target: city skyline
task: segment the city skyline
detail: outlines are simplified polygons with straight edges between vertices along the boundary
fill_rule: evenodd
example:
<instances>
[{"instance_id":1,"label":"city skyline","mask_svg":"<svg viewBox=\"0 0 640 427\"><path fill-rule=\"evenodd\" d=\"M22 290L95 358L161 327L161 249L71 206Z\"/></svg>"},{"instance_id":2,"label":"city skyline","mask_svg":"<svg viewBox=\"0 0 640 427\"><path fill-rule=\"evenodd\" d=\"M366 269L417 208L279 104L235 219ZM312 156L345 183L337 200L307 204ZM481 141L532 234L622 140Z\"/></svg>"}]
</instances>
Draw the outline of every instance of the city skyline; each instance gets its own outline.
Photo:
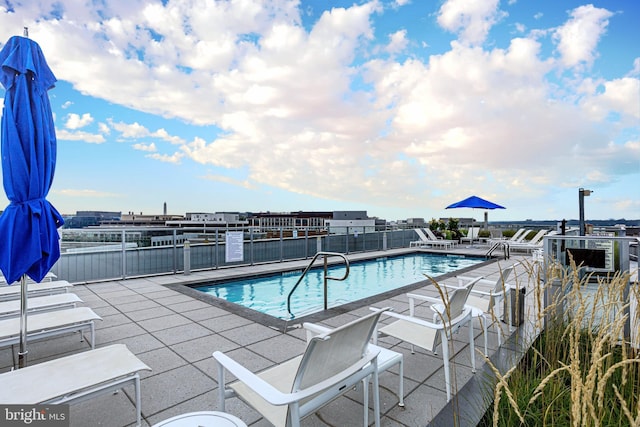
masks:
<instances>
[{"instance_id":1,"label":"city skyline","mask_svg":"<svg viewBox=\"0 0 640 427\"><path fill-rule=\"evenodd\" d=\"M58 164L49 199L62 214L85 210L161 213L165 201L170 215L191 212L271 212L366 210L370 215L391 220L410 218L474 217L481 222L482 210L445 210L445 206L474 194L508 208L489 212L489 221L578 218L578 188L594 190L584 203L587 219L640 218L640 138L640 3L621 1L487 1L479 3L451 0L434 3L414 0L362 1L117 1L100 4L79 4L66 0L0 5L0 43L28 27L30 38L39 43L58 81L50 93L58 141ZM0 192L0 211L8 204L4 192Z\"/></svg>"}]
</instances>

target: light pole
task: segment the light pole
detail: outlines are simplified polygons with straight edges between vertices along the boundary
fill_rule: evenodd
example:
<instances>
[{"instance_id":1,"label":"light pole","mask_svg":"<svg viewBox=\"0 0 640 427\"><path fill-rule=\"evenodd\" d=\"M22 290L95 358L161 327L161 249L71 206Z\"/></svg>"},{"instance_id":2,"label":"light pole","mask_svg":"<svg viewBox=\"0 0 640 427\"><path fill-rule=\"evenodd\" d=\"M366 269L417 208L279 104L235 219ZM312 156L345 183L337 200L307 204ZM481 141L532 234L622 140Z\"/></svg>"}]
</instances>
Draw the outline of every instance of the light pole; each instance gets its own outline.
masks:
<instances>
[{"instance_id":1,"label":"light pole","mask_svg":"<svg viewBox=\"0 0 640 427\"><path fill-rule=\"evenodd\" d=\"M584 214L584 197L589 195L594 191L590 190L586 190L583 188L579 188L579 225L580 231L579 229L580 236L586 236L586 228Z\"/></svg>"}]
</instances>

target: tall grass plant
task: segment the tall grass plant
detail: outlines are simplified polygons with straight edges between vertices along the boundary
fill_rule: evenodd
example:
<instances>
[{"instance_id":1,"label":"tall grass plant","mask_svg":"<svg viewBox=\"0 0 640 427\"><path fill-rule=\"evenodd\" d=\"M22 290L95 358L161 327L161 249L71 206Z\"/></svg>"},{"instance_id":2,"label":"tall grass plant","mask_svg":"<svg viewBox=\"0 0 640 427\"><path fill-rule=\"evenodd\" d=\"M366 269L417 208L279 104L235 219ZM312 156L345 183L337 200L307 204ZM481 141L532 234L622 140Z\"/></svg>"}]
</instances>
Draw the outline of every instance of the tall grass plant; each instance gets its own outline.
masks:
<instances>
[{"instance_id":1,"label":"tall grass plant","mask_svg":"<svg viewBox=\"0 0 640 427\"><path fill-rule=\"evenodd\" d=\"M602 277L586 274L583 269L572 262L570 268L551 262L538 265L527 265L530 281L534 285L533 295L536 314L529 329L541 331L521 362L506 372L499 372L487 359L497 378L493 398L493 404L480 426L627 426L640 427L640 350L625 337L625 324L628 320L630 301L638 306L639 295L637 278L632 283L629 272ZM637 309L630 325L639 325ZM638 334L638 330L631 330L631 334Z\"/></svg>"}]
</instances>

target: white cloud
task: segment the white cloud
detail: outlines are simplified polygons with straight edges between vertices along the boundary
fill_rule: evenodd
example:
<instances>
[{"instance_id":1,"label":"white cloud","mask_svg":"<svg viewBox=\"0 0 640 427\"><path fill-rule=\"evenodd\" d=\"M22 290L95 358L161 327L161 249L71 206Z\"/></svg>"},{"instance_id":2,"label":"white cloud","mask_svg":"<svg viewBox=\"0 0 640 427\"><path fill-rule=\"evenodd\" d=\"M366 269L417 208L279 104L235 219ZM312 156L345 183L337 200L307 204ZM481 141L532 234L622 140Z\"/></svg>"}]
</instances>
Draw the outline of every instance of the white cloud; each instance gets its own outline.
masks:
<instances>
[{"instance_id":1,"label":"white cloud","mask_svg":"<svg viewBox=\"0 0 640 427\"><path fill-rule=\"evenodd\" d=\"M93 134L88 132L80 131L70 132L66 130L62 129L57 129L56 134L57 140L76 141L81 141L93 144L102 144L106 141L103 135L99 134Z\"/></svg>"},{"instance_id":2,"label":"white cloud","mask_svg":"<svg viewBox=\"0 0 640 427\"><path fill-rule=\"evenodd\" d=\"M605 9L595 7L590 4L573 9L570 14L571 18L563 25L556 30L554 37L558 44L557 48L561 55L561 61L567 67L573 67L581 65L591 66L597 55L596 47L600 39L605 32L609 22L608 18L614 14Z\"/></svg>"},{"instance_id":3,"label":"white cloud","mask_svg":"<svg viewBox=\"0 0 640 427\"><path fill-rule=\"evenodd\" d=\"M67 101L62 104L61 108L66 109L72 106L73 104L73 102L69 101Z\"/></svg>"},{"instance_id":4,"label":"white cloud","mask_svg":"<svg viewBox=\"0 0 640 427\"><path fill-rule=\"evenodd\" d=\"M147 144L137 143L132 146L135 150L136 150L148 152L155 152L158 150L157 149L154 143Z\"/></svg>"},{"instance_id":5,"label":"white cloud","mask_svg":"<svg viewBox=\"0 0 640 427\"><path fill-rule=\"evenodd\" d=\"M447 30L459 34L460 40L463 44L477 45L484 42L491 27L501 20L506 14L498 9L499 4L498 0L471 1L463 0L447 0L441 7L438 14L437 19L438 24Z\"/></svg>"},{"instance_id":6,"label":"white cloud","mask_svg":"<svg viewBox=\"0 0 640 427\"><path fill-rule=\"evenodd\" d=\"M146 157L163 162L168 163L179 164L181 160L184 155L181 153L177 152L171 155L170 155L155 153L147 155Z\"/></svg>"},{"instance_id":7,"label":"white cloud","mask_svg":"<svg viewBox=\"0 0 640 427\"><path fill-rule=\"evenodd\" d=\"M406 30L400 30L390 35L389 36L389 44L385 47L385 51L391 54L395 54L400 53L407 47L408 41L406 37L407 33Z\"/></svg>"},{"instance_id":8,"label":"white cloud","mask_svg":"<svg viewBox=\"0 0 640 427\"><path fill-rule=\"evenodd\" d=\"M93 119L90 113L85 113L81 116L75 113L71 113L67 115L67 120L65 124L65 128L74 130L79 129L85 127L93 122Z\"/></svg>"}]
</instances>

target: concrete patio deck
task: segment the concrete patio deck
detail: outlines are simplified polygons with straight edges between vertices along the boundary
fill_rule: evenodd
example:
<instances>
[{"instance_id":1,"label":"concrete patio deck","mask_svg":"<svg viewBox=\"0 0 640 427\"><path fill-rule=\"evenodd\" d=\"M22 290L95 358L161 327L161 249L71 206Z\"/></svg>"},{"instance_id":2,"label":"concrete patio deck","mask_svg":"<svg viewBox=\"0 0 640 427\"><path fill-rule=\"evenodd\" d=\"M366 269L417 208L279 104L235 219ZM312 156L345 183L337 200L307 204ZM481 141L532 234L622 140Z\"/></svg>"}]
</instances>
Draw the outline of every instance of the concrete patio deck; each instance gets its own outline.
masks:
<instances>
[{"instance_id":1,"label":"concrete patio deck","mask_svg":"<svg viewBox=\"0 0 640 427\"><path fill-rule=\"evenodd\" d=\"M73 292L104 319L97 324L96 347L122 342L153 370L141 374L143 425L148 426L181 413L218 409L216 367L211 355L216 350L224 352L254 371L261 370L302 353L305 346L305 334L298 326L301 321L269 324L229 305L199 297L182 284L307 266L307 261L239 267L175 275L158 276L88 284L75 284ZM483 391L492 387L489 372L481 355L477 354L477 374L471 374L469 347L465 342L466 333L462 331L455 337L452 361L453 400L447 405L441 355L434 355L418 350L412 355L407 344L382 338L381 345L404 354L404 382L405 408L397 407L398 371L396 367L380 375L382 426L475 425L485 406ZM105 395L70 407L70 426L134 426L133 387L115 394ZM304 426L362 426L362 405L361 390L352 390L303 421ZM384 295L384 300L372 299L308 319L329 326L338 326L369 312L368 306L390 306L400 313L409 312L405 289L396 295ZM29 344L28 364L32 364L89 349L89 345L75 334ZM490 328L489 344L493 359L501 366L509 366L519 359L522 341L514 336L531 335L521 328L498 350L495 328ZM269 426L259 414L237 399L228 401L226 410L251 426ZM519 261L522 257L513 256L508 260L487 262L465 271L465 275L481 275L493 280L498 277L501 268ZM0 351L0 370L5 373L14 364L17 348ZM445 252L475 254L487 252L485 248L460 247ZM478 322L474 321L476 349L483 350L484 342ZM349 258L396 255L408 250L353 255ZM525 270L516 268L519 284L530 289ZM433 287L421 284L419 292L436 295ZM450 275L440 281L456 284L455 278ZM372 412L368 420L373 423Z\"/></svg>"}]
</instances>

